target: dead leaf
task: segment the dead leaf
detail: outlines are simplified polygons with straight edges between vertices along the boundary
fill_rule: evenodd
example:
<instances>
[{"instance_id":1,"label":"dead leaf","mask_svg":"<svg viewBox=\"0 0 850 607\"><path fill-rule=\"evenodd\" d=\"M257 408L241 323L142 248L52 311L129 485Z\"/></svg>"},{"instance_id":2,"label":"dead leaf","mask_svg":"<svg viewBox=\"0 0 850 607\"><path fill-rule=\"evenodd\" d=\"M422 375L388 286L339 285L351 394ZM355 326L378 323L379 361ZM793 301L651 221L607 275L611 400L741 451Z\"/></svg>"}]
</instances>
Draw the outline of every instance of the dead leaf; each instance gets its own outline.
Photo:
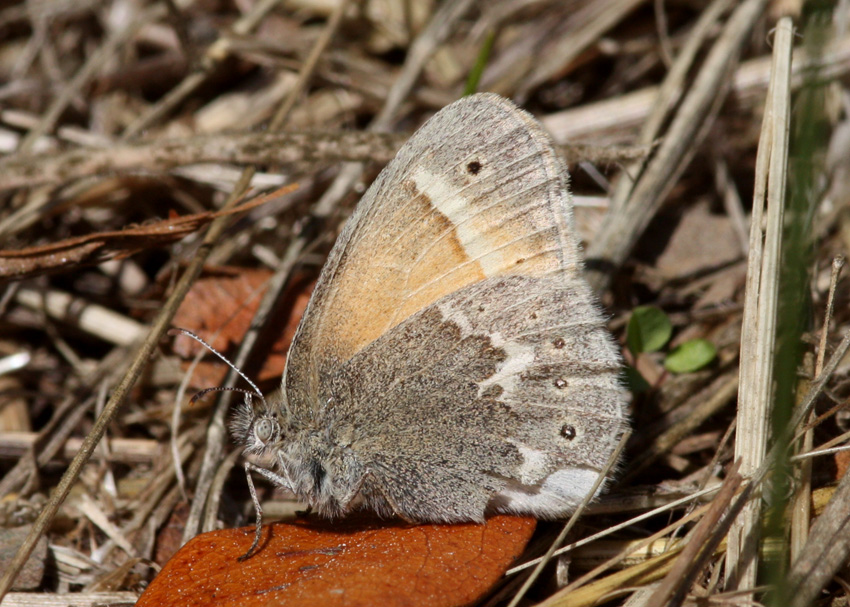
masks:
<instances>
[{"instance_id":1,"label":"dead leaf","mask_svg":"<svg viewBox=\"0 0 850 607\"><path fill-rule=\"evenodd\" d=\"M272 273L267 270L231 267L210 269L192 286L174 317L173 325L190 330L210 342L213 348L226 355L237 348L250 326ZM268 331L277 338L267 344L261 368L255 379L260 382L274 380L279 382L285 362L285 357L301 317L307 305L314 283L313 275L299 274L293 278L278 308L281 317L274 320ZM223 380L228 368L216 357L197 365L191 385L202 388L219 385ZM184 359L191 359L205 347L183 334L174 339L173 351Z\"/></svg>"},{"instance_id":2,"label":"dead leaf","mask_svg":"<svg viewBox=\"0 0 850 607\"><path fill-rule=\"evenodd\" d=\"M693 205L682 217L664 251L657 259L656 268L668 280L676 279L720 268L742 258L741 246L735 234L731 221L727 216L712 214L707 203Z\"/></svg>"},{"instance_id":3,"label":"dead leaf","mask_svg":"<svg viewBox=\"0 0 850 607\"><path fill-rule=\"evenodd\" d=\"M254 527L216 531L197 536L183 547L163 568L137 603L137 607L164 606L238 605L242 607L282 605L289 607L322 605L351 607L381 605L392 606L413 605L453 606L470 604L484 595L523 551L535 527L535 519L509 516L496 516L481 524L412 525L355 517L333 522L315 518L265 526L259 551L242 563L237 559L249 549L254 535Z\"/></svg>"}]
</instances>

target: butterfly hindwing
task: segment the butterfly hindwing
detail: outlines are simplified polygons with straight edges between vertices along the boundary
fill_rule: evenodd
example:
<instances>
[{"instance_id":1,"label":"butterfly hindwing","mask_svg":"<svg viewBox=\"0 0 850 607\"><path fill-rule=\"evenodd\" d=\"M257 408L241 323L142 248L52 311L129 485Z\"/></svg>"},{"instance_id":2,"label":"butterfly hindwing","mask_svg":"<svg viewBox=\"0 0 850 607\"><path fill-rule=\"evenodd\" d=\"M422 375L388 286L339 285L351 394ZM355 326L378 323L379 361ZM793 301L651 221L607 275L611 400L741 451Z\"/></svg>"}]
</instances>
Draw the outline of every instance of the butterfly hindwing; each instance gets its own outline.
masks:
<instances>
[{"instance_id":1,"label":"butterfly hindwing","mask_svg":"<svg viewBox=\"0 0 850 607\"><path fill-rule=\"evenodd\" d=\"M555 276L538 278L519 275L487 279L450 294L397 326L350 359L334 378L332 424L346 434L348 425L358 429L349 447L372 473L368 483L377 488L373 492L414 520L481 520L487 508L552 515L572 510L587 493L627 423L621 407L623 392L618 382L619 360L584 283L565 284ZM567 470L572 475L566 484L557 477Z\"/></svg>"}]
</instances>

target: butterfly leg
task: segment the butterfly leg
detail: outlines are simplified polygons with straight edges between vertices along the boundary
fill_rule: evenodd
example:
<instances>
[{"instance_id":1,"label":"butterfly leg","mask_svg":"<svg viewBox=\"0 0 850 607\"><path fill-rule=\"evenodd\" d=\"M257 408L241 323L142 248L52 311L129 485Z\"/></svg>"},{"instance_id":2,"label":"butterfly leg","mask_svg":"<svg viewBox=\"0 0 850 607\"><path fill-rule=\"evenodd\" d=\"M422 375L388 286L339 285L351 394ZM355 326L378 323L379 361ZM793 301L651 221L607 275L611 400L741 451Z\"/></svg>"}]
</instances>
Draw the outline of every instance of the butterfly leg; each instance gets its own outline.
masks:
<instances>
[{"instance_id":1,"label":"butterfly leg","mask_svg":"<svg viewBox=\"0 0 850 607\"><path fill-rule=\"evenodd\" d=\"M244 466L249 489L256 515L255 530L255 536L252 544L248 551L238 559L240 562L246 560L252 555L259 544L262 530L262 508L258 498L251 474L251 472L255 472L266 478L276 485L288 488L292 486L289 479L265 468L260 467L247 461Z\"/></svg>"}]
</instances>

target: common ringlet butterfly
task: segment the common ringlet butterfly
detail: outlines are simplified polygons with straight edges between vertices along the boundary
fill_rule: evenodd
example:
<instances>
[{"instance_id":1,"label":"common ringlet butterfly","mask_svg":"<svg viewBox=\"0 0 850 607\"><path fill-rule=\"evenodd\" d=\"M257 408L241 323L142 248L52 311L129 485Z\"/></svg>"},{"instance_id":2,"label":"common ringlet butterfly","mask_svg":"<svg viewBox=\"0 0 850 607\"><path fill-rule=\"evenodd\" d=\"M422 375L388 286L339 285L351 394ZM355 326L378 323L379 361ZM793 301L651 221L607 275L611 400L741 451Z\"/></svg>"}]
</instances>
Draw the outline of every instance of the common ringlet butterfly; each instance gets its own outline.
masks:
<instances>
[{"instance_id":1,"label":"common ringlet butterfly","mask_svg":"<svg viewBox=\"0 0 850 607\"><path fill-rule=\"evenodd\" d=\"M588 493L627 426L625 393L619 381L621 360L582 271L566 171L548 136L531 115L493 93L464 97L436 114L409 139L364 195L330 253L290 349L280 391L268 399L252 394L236 410L231 430L246 454L264 455L273 460L273 470L249 464L245 467L288 489L322 515L339 516L360 506L415 522L483 521L489 512L521 513L549 519L571 513Z\"/></svg>"}]
</instances>

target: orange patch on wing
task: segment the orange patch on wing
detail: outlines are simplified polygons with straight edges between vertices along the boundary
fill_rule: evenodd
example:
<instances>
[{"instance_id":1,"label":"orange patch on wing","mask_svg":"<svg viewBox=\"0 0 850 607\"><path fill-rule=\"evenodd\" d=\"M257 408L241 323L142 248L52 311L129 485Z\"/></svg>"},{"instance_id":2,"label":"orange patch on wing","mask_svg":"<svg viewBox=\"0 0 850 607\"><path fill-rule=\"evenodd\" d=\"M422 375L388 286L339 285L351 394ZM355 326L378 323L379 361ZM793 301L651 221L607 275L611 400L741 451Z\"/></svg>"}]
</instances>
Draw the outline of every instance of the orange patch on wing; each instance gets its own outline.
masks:
<instances>
[{"instance_id":1,"label":"orange patch on wing","mask_svg":"<svg viewBox=\"0 0 850 607\"><path fill-rule=\"evenodd\" d=\"M333 307L336 318L327 318L333 323L336 355L345 360L408 317L454 291L485 278L479 263L468 263L470 259L458 239L455 228L449 220L435 209L427 196L409 187L411 195L408 203L399 207L392 218L387 218L385 225L398 227L382 234L368 255L355 255L348 258L337 279L337 295ZM367 308L362 305L364 301L372 302Z\"/></svg>"}]
</instances>

